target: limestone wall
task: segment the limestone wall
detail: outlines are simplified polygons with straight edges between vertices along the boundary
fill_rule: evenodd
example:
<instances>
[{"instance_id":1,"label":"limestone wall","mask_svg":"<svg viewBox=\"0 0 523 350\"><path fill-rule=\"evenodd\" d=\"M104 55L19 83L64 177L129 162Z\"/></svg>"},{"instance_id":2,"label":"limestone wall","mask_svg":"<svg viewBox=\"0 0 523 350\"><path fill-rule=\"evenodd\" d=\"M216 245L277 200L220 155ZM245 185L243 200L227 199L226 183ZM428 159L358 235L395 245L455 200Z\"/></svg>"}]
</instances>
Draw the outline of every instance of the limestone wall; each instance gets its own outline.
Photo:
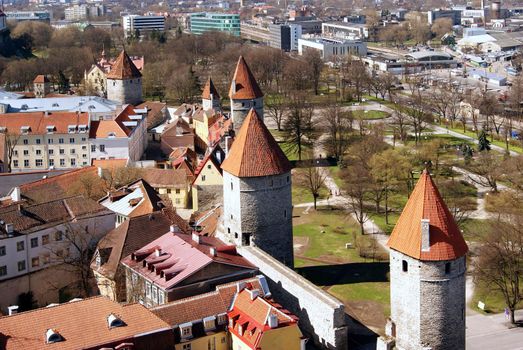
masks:
<instances>
[{"instance_id":1,"label":"limestone wall","mask_svg":"<svg viewBox=\"0 0 523 350\"><path fill-rule=\"evenodd\" d=\"M142 100L142 87L141 78L134 79L127 80L107 79L107 98L124 104L139 104Z\"/></svg>"},{"instance_id":2,"label":"limestone wall","mask_svg":"<svg viewBox=\"0 0 523 350\"><path fill-rule=\"evenodd\" d=\"M238 245L251 245L259 247L280 261L293 267L292 217L292 198L290 173L274 176L247 178L238 178L224 171L224 227L231 240Z\"/></svg>"},{"instance_id":3,"label":"limestone wall","mask_svg":"<svg viewBox=\"0 0 523 350\"><path fill-rule=\"evenodd\" d=\"M243 122L251 108L255 109L259 117L263 122L264 118L264 114L263 97L252 100L247 100L231 99L231 115L234 126L234 129L236 132L240 129Z\"/></svg>"},{"instance_id":4,"label":"limestone wall","mask_svg":"<svg viewBox=\"0 0 523 350\"><path fill-rule=\"evenodd\" d=\"M419 261L391 249L390 271L391 287L391 317L396 326L396 346L400 349L411 350L429 348L433 350L460 350L465 349L465 275L466 269L464 257L453 261ZM407 262L408 270L403 272L403 261Z\"/></svg>"},{"instance_id":5,"label":"limestone wall","mask_svg":"<svg viewBox=\"0 0 523 350\"><path fill-rule=\"evenodd\" d=\"M347 349L347 335L348 327L346 323L346 316L343 303L322 290L292 270L279 262L263 251L255 247L239 247L239 253L259 268L261 273L266 276L270 290L275 300L299 317L299 327L316 345L326 349Z\"/></svg>"}]
</instances>

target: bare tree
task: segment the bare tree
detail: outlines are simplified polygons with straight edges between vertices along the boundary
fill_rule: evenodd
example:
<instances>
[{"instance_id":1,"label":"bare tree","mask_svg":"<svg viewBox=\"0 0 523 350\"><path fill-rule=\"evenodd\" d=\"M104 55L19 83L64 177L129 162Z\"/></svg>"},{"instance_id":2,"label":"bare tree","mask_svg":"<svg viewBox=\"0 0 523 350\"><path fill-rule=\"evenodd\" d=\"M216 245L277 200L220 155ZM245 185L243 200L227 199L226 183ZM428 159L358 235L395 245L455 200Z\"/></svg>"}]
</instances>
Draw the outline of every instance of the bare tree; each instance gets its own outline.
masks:
<instances>
[{"instance_id":1,"label":"bare tree","mask_svg":"<svg viewBox=\"0 0 523 350\"><path fill-rule=\"evenodd\" d=\"M290 101L289 114L285 120L283 126L285 133L285 138L287 150L298 154L298 160L302 160L302 155L305 146L311 143L314 135L315 127L315 123L313 119L314 108L312 104L303 100L303 96L299 95L295 95Z\"/></svg>"},{"instance_id":2,"label":"bare tree","mask_svg":"<svg viewBox=\"0 0 523 350\"><path fill-rule=\"evenodd\" d=\"M285 118L288 112L288 108L287 99L281 94L276 92L270 95L270 98L268 98L266 104L265 104L269 119L270 118L276 123L278 132L282 130L282 126L285 120Z\"/></svg>"},{"instance_id":3,"label":"bare tree","mask_svg":"<svg viewBox=\"0 0 523 350\"><path fill-rule=\"evenodd\" d=\"M505 303L510 312L510 322L516 325L515 314L515 310L517 306L523 299L523 292L521 288L523 277L523 221L521 217L513 217L509 219L499 219L493 223L491 225L489 234L479 249L478 257L474 264L474 277L476 282L484 283L487 288L501 292L504 298Z\"/></svg>"},{"instance_id":4,"label":"bare tree","mask_svg":"<svg viewBox=\"0 0 523 350\"><path fill-rule=\"evenodd\" d=\"M314 207L315 211L317 208L317 199L319 198L321 189L325 188L325 182L327 175L324 169L315 166L313 158L307 161L306 167L302 173L303 174L302 181L303 185L307 188L313 197Z\"/></svg>"},{"instance_id":5,"label":"bare tree","mask_svg":"<svg viewBox=\"0 0 523 350\"><path fill-rule=\"evenodd\" d=\"M12 163L14 152L19 140L21 135L19 133L11 132L5 128L3 131L0 128L0 142L5 142L5 150L6 156L7 172L12 172Z\"/></svg>"},{"instance_id":6,"label":"bare tree","mask_svg":"<svg viewBox=\"0 0 523 350\"><path fill-rule=\"evenodd\" d=\"M315 50L307 50L305 53L304 58L308 65L308 69L307 72L310 79L311 80L315 95L318 95L319 91L319 86L321 74L323 69L324 65L323 61L319 53L319 51Z\"/></svg>"},{"instance_id":7,"label":"bare tree","mask_svg":"<svg viewBox=\"0 0 523 350\"><path fill-rule=\"evenodd\" d=\"M326 136L323 141L324 146L329 154L332 154L338 161L342 161L343 155L349 146L350 138L350 133L353 128L353 116L351 111L343 111L340 105L336 104L332 104L324 109L322 114L323 126L326 132Z\"/></svg>"},{"instance_id":8,"label":"bare tree","mask_svg":"<svg viewBox=\"0 0 523 350\"><path fill-rule=\"evenodd\" d=\"M369 172L362 164L356 162L350 165L341 173L345 181L343 188L348 201L348 209L353 215L360 226L360 233L365 235L364 224L368 221L369 217L365 210L365 204L368 198L373 185L373 181Z\"/></svg>"},{"instance_id":9,"label":"bare tree","mask_svg":"<svg viewBox=\"0 0 523 350\"><path fill-rule=\"evenodd\" d=\"M499 191L498 190L498 181L502 178L503 174L502 166L502 162L498 155L491 152L480 152L477 158L470 166L472 172L479 176L470 175L469 178L476 183L482 186L489 187L495 192Z\"/></svg>"}]
</instances>

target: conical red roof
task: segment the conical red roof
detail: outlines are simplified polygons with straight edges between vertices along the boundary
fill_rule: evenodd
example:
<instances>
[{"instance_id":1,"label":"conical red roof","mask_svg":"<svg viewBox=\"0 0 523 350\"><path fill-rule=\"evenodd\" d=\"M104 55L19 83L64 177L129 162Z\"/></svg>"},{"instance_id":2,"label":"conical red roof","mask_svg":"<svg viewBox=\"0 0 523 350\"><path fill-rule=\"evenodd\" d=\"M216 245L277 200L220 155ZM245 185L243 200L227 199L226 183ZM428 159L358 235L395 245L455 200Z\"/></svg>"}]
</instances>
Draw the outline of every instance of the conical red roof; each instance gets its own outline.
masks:
<instances>
[{"instance_id":1,"label":"conical red roof","mask_svg":"<svg viewBox=\"0 0 523 350\"><path fill-rule=\"evenodd\" d=\"M255 177L284 174L290 171L292 166L287 158L273 137L264 124L259 118L254 109L251 109L243 123L231 148L228 156L222 164L222 169L231 174L238 177Z\"/></svg>"},{"instance_id":2,"label":"conical red roof","mask_svg":"<svg viewBox=\"0 0 523 350\"><path fill-rule=\"evenodd\" d=\"M220 99L220 96L211 78L209 77L204 87L202 94L202 98L207 100L211 99L211 94L213 95L213 99Z\"/></svg>"},{"instance_id":3,"label":"conical red roof","mask_svg":"<svg viewBox=\"0 0 523 350\"><path fill-rule=\"evenodd\" d=\"M107 76L108 79L120 79L118 80L126 79L139 78L142 76L140 71L135 65L131 59L124 50L123 50L118 57L115 62Z\"/></svg>"},{"instance_id":4,"label":"conical red roof","mask_svg":"<svg viewBox=\"0 0 523 350\"><path fill-rule=\"evenodd\" d=\"M465 255L468 251L467 245L455 221L428 172L425 170L422 174L398 220L387 244L391 248L419 260L434 261L454 260ZM422 250L421 219L429 219L429 249Z\"/></svg>"},{"instance_id":5,"label":"conical red roof","mask_svg":"<svg viewBox=\"0 0 523 350\"><path fill-rule=\"evenodd\" d=\"M263 97L263 93L257 83L253 75L243 57L241 55L238 61L229 93L229 97L233 99L253 99Z\"/></svg>"}]
</instances>

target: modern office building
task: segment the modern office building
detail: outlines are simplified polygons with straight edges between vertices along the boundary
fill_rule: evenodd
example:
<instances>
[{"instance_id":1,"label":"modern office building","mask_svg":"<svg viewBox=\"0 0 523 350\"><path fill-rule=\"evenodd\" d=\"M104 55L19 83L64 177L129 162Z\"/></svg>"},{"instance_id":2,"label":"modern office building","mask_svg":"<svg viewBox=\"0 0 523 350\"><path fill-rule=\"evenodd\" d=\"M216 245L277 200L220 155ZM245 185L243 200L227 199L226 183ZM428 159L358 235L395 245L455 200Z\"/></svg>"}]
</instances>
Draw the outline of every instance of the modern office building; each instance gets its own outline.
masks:
<instances>
[{"instance_id":1,"label":"modern office building","mask_svg":"<svg viewBox=\"0 0 523 350\"><path fill-rule=\"evenodd\" d=\"M122 17L123 21L123 26L124 32L126 37L137 34L141 36L142 35L155 31L163 32L165 29L165 16L151 16L131 15L127 15Z\"/></svg>"},{"instance_id":2,"label":"modern office building","mask_svg":"<svg viewBox=\"0 0 523 350\"><path fill-rule=\"evenodd\" d=\"M199 35L209 31L220 31L227 32L235 36L240 36L240 18L239 14L217 13L208 13L203 12L199 13L194 13L190 14L190 32Z\"/></svg>"},{"instance_id":3,"label":"modern office building","mask_svg":"<svg viewBox=\"0 0 523 350\"><path fill-rule=\"evenodd\" d=\"M321 37L312 38L304 39L305 38L298 39L298 51L301 56L306 50L319 50L322 58L327 61L336 56L345 56L349 55L362 56L366 56L367 52L367 47L366 43L360 40L343 40Z\"/></svg>"},{"instance_id":4,"label":"modern office building","mask_svg":"<svg viewBox=\"0 0 523 350\"><path fill-rule=\"evenodd\" d=\"M302 29L300 24L273 24L269 25L270 37L269 46L280 49L286 51L298 51L298 39L300 39L302 35Z\"/></svg>"},{"instance_id":5,"label":"modern office building","mask_svg":"<svg viewBox=\"0 0 523 350\"><path fill-rule=\"evenodd\" d=\"M339 38L346 39L355 39L353 38L365 39L369 38L369 27L365 24L346 22L326 22L322 24L322 34L323 36Z\"/></svg>"},{"instance_id":6,"label":"modern office building","mask_svg":"<svg viewBox=\"0 0 523 350\"><path fill-rule=\"evenodd\" d=\"M8 21L25 21L29 20L34 21L41 21L49 23L51 19L51 13L48 11L9 11L5 12Z\"/></svg>"},{"instance_id":7,"label":"modern office building","mask_svg":"<svg viewBox=\"0 0 523 350\"><path fill-rule=\"evenodd\" d=\"M448 18L452 20L452 24L455 25L460 25L461 23L461 16L462 12L458 10L454 10L448 9L449 10L441 9L436 9L427 12L428 19L428 23L431 24L438 19L443 18Z\"/></svg>"}]
</instances>

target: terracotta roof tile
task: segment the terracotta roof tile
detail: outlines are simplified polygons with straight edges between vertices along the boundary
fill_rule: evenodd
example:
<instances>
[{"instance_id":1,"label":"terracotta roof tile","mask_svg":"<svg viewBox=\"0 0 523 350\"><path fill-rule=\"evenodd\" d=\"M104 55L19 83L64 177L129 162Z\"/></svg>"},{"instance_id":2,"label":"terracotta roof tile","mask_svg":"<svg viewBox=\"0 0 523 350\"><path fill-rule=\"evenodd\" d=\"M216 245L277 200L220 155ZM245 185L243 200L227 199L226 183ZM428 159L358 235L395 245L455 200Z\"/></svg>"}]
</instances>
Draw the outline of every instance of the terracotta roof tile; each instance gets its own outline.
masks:
<instances>
[{"instance_id":1,"label":"terracotta roof tile","mask_svg":"<svg viewBox=\"0 0 523 350\"><path fill-rule=\"evenodd\" d=\"M142 178L153 187L157 188L162 187L182 187L187 186L187 175L185 171L186 170L149 168L144 168Z\"/></svg>"},{"instance_id":2,"label":"terracotta roof tile","mask_svg":"<svg viewBox=\"0 0 523 350\"><path fill-rule=\"evenodd\" d=\"M103 169L113 169L122 168L126 167L129 160L130 159L127 158L123 159L105 159L101 160L95 159L92 160L92 166L97 167L99 167Z\"/></svg>"},{"instance_id":3,"label":"terracotta roof tile","mask_svg":"<svg viewBox=\"0 0 523 350\"><path fill-rule=\"evenodd\" d=\"M264 124L257 115L254 109L251 109L243 123L231 148L228 156L222 164L222 169L235 176L242 177L254 177L274 175L288 173L291 169L291 165L287 158Z\"/></svg>"},{"instance_id":4,"label":"terracotta roof tile","mask_svg":"<svg viewBox=\"0 0 523 350\"><path fill-rule=\"evenodd\" d=\"M107 75L107 79L120 79L118 80L124 79L139 78L142 76L139 70L135 65L132 60L127 54L124 49L118 57L115 62L110 71Z\"/></svg>"},{"instance_id":5,"label":"terracotta roof tile","mask_svg":"<svg viewBox=\"0 0 523 350\"><path fill-rule=\"evenodd\" d=\"M211 78L209 77L204 87L202 94L202 98L207 100L211 99L211 93L214 100L215 99L219 100L220 96Z\"/></svg>"},{"instance_id":6,"label":"terracotta roof tile","mask_svg":"<svg viewBox=\"0 0 523 350\"><path fill-rule=\"evenodd\" d=\"M233 99L253 99L263 97L263 93L257 83L250 69L242 56L240 56L238 61L231 86L229 92L229 97Z\"/></svg>"},{"instance_id":7,"label":"terracotta roof tile","mask_svg":"<svg viewBox=\"0 0 523 350\"><path fill-rule=\"evenodd\" d=\"M388 246L393 249L419 260L436 261L452 260L464 256L468 251L467 245L452 215L448 209L428 172L424 171L412 193L388 241ZM429 219L429 225L430 248L426 251L422 249L421 219Z\"/></svg>"},{"instance_id":8,"label":"terracotta roof tile","mask_svg":"<svg viewBox=\"0 0 523 350\"><path fill-rule=\"evenodd\" d=\"M233 298L237 291L237 284L242 282L254 289L258 289L263 297L263 289L258 278L251 278L217 286L215 291L198 295L193 297L185 298L156 307L150 310L155 314L173 327L183 323L200 320L206 317L213 316L227 312L232 304Z\"/></svg>"},{"instance_id":9,"label":"terracotta roof tile","mask_svg":"<svg viewBox=\"0 0 523 350\"><path fill-rule=\"evenodd\" d=\"M97 349L117 341L122 342L127 339L132 339L138 334L143 334L158 331L166 331L170 326L140 304L121 305L104 297L94 297L88 299L66 303L51 307L38 309L0 318L0 342L3 350L38 349L70 350L77 349ZM48 329L54 329L63 337L63 341L47 344L45 336ZM111 313L117 315L125 324L124 326L109 328L107 318Z\"/></svg>"},{"instance_id":10,"label":"terracotta roof tile","mask_svg":"<svg viewBox=\"0 0 523 350\"><path fill-rule=\"evenodd\" d=\"M33 82L36 83L44 83L49 82L49 80L46 75L37 75Z\"/></svg>"},{"instance_id":11,"label":"terracotta roof tile","mask_svg":"<svg viewBox=\"0 0 523 350\"><path fill-rule=\"evenodd\" d=\"M88 113L67 112L28 112L26 113L14 113L0 114L0 127L7 128L7 132L11 133L20 134L21 132L21 127L28 126L29 128L28 134L35 135L40 135L48 133L47 127L54 127L52 132L56 134L65 134L69 133L69 126L74 124L77 128L80 125L89 126L89 117Z\"/></svg>"}]
</instances>

